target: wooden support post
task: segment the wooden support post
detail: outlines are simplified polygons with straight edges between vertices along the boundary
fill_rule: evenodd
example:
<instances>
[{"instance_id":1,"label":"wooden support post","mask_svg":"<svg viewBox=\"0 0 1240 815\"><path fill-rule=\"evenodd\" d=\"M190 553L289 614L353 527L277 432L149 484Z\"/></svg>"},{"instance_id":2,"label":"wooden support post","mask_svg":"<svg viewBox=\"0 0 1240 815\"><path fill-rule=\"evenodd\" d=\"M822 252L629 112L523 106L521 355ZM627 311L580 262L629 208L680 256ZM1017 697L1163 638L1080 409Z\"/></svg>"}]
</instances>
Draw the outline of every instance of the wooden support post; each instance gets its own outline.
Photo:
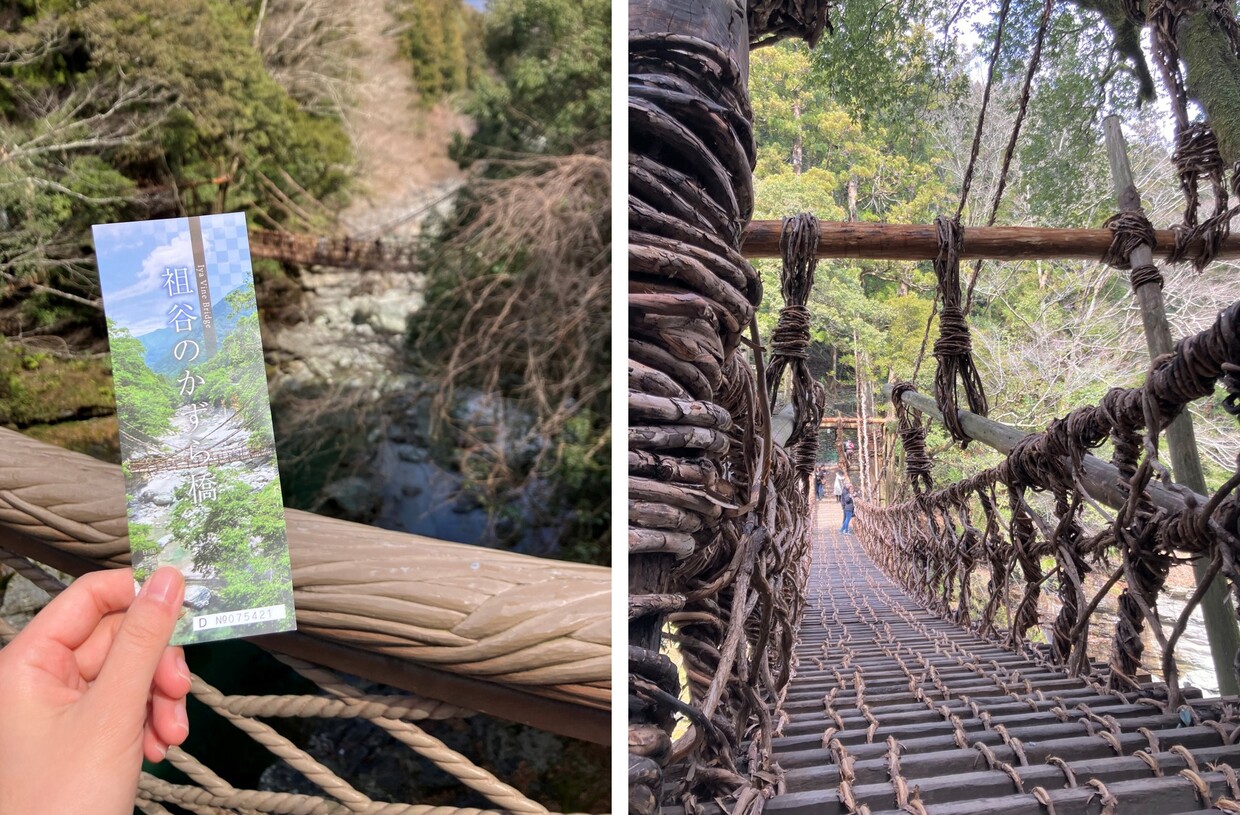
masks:
<instances>
[{"instance_id":1,"label":"wooden support post","mask_svg":"<svg viewBox=\"0 0 1240 815\"><path fill-rule=\"evenodd\" d=\"M1240 692L1233 660L1240 649L1240 630L1237 626L1235 612L1221 580L1216 580L1204 596L1201 606L1221 695L1234 695ZM1190 413L1186 408L1167 428L1165 432L1174 479L1198 493L1206 493L1206 487ZM1119 118L1112 115L1103 120L1104 132L1118 206L1121 211L1137 211L1141 209L1140 195L1134 184ZM1144 330L1151 359L1172 351L1173 344L1166 315L1161 285L1151 280L1133 291L1141 309ZM1133 250L1129 261L1134 268L1153 263L1153 253L1149 247L1142 245ZM1207 558L1199 558L1194 561L1194 569L1199 585L1208 571Z\"/></svg>"}]
</instances>

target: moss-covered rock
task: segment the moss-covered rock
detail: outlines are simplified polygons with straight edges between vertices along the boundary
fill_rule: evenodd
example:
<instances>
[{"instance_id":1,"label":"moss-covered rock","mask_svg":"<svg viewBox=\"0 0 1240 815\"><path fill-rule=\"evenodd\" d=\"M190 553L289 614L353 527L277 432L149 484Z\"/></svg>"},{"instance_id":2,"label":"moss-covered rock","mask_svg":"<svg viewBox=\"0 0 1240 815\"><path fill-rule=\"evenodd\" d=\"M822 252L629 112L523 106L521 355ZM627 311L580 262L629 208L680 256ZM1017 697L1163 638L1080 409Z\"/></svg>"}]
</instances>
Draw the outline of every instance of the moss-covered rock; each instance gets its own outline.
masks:
<instances>
[{"instance_id":1,"label":"moss-covered rock","mask_svg":"<svg viewBox=\"0 0 1240 815\"><path fill-rule=\"evenodd\" d=\"M47 425L111 415L115 407L108 360L99 358L63 359L48 353L31 351L13 343L0 342L0 424L21 428L39 424Z\"/></svg>"}]
</instances>

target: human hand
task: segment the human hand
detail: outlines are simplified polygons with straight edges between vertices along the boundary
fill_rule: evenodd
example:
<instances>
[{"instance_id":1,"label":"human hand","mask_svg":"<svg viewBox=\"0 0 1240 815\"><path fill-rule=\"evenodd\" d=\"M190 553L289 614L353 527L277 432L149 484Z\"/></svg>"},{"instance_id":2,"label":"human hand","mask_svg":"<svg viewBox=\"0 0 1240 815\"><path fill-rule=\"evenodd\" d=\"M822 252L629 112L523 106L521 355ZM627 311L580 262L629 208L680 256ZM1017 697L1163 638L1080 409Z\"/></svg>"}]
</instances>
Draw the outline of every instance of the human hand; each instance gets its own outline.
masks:
<instances>
[{"instance_id":1,"label":"human hand","mask_svg":"<svg viewBox=\"0 0 1240 815\"><path fill-rule=\"evenodd\" d=\"M153 762L162 761L170 745L179 745L189 735L185 704L191 681L182 649L168 646L183 599L184 581L178 570L166 566L153 574L136 598L131 569L90 573L78 579L59 595L0 653L0 815L32 815L45 812L60 815L131 815L143 756Z\"/></svg>"}]
</instances>

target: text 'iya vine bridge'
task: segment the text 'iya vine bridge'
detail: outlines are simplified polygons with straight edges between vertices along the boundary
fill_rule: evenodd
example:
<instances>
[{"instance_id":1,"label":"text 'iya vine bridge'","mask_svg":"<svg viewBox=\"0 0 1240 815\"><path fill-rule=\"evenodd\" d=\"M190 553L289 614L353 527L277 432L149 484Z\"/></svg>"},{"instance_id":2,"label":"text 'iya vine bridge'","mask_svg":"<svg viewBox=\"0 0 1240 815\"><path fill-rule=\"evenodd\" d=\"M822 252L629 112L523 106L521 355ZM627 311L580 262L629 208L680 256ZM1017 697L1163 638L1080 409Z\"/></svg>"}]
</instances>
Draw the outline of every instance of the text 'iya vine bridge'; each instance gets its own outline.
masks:
<instances>
[{"instance_id":1,"label":"text 'iya vine bridge'","mask_svg":"<svg viewBox=\"0 0 1240 815\"><path fill-rule=\"evenodd\" d=\"M933 815L1240 812L1240 711L1237 625L1223 583L1240 593L1240 471L1207 494L1186 408L1223 390L1222 408L1235 413L1240 396L1240 302L1221 312L1211 329L1171 344L1156 259L1202 266L1240 250L1229 232L1240 175L1207 124L1190 120L1179 51L1183 30L1193 25L1228 69L1210 80L1240 87L1240 30L1229 4L1156 2L1124 5L1149 31L1178 126L1175 162L1186 200L1183 223L1157 232L1142 215L1116 120L1105 126L1120 211L1105 230L1032 230L994 226L1053 6L1046 1L987 224L961 228L988 103L983 102L957 211L928 227L821 223L810 214L751 225L755 152L747 86L749 50L792 36L814 43L828 26L828 3L812 0L630 0L629 552L630 556L629 796L631 813L929 813ZM821 256L932 260L937 279L934 399L901 382L891 389L909 497L883 501L863 483L852 536L839 534L834 505L810 498L826 395L808 366L812 322L806 305ZM1029 435L989 420L984 384L973 362L967 319L982 259L1081 258L1104 261L1129 273L1153 361L1143 386L1116 390ZM958 483L935 487L925 440L928 419L939 420L957 443L982 442L1005 454L999 465ZM1222 698L1180 686L1173 654L1193 608L1204 611ZM783 311L764 348L755 317L762 286L747 258L781 256ZM1158 599L1173 564L1192 560L1200 584L1177 619L1160 615ZM1118 617L1105 660L1092 659L1087 648L1101 602L1118 591ZM1042 596L1055 588L1059 603L1043 645L1033 643ZM1162 682L1142 668L1147 628L1158 642ZM988 100L1010 4L1000 9L984 100ZM859 411L862 474L875 459L871 426ZM1201 218L1198 187L1208 183L1214 212ZM966 286L960 278L960 260L977 259ZM1091 454L1108 442L1109 462Z\"/></svg>"}]
</instances>

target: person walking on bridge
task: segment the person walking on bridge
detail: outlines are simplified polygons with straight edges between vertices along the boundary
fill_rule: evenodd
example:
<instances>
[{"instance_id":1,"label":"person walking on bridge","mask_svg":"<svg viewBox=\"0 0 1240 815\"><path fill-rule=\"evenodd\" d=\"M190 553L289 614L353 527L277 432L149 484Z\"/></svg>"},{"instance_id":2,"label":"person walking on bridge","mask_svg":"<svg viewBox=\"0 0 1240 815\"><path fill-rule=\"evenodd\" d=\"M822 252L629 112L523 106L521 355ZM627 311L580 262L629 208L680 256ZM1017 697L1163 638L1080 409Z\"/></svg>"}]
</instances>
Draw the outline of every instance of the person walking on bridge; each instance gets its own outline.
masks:
<instances>
[{"instance_id":1,"label":"person walking on bridge","mask_svg":"<svg viewBox=\"0 0 1240 815\"><path fill-rule=\"evenodd\" d=\"M837 469L834 482L833 493L838 503L842 503L842 497L845 487L845 482L841 471Z\"/></svg>"},{"instance_id":2,"label":"person walking on bridge","mask_svg":"<svg viewBox=\"0 0 1240 815\"><path fill-rule=\"evenodd\" d=\"M854 501L847 487L844 486L840 499L843 510L843 523L841 529L841 533L850 533L850 523L854 513Z\"/></svg>"}]
</instances>

